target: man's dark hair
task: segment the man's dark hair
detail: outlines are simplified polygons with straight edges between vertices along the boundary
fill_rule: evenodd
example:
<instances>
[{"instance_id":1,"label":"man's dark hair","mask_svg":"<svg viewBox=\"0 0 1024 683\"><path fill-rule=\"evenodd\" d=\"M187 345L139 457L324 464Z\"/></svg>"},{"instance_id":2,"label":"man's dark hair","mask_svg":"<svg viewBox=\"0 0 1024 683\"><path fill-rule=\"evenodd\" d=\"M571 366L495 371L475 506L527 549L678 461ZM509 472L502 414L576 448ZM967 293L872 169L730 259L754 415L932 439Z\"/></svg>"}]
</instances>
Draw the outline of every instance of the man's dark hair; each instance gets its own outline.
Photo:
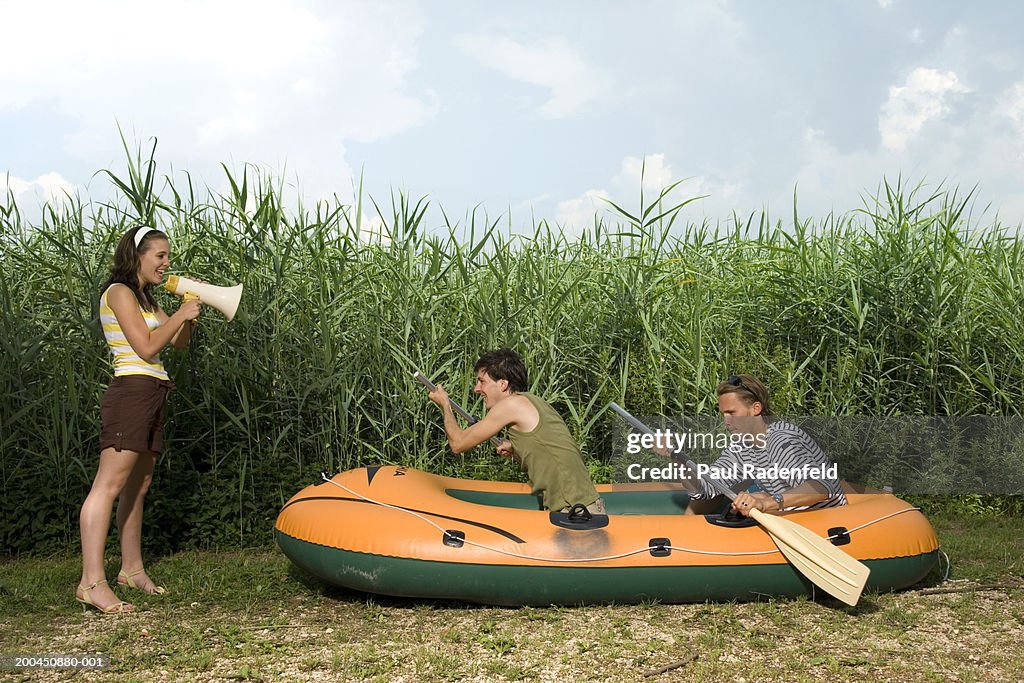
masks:
<instances>
[{"instance_id":1,"label":"man's dark hair","mask_svg":"<svg viewBox=\"0 0 1024 683\"><path fill-rule=\"evenodd\" d=\"M522 358L508 347L484 352L474 366L474 372L485 371L494 381L506 380L512 392L522 392L528 389L527 371Z\"/></svg>"}]
</instances>

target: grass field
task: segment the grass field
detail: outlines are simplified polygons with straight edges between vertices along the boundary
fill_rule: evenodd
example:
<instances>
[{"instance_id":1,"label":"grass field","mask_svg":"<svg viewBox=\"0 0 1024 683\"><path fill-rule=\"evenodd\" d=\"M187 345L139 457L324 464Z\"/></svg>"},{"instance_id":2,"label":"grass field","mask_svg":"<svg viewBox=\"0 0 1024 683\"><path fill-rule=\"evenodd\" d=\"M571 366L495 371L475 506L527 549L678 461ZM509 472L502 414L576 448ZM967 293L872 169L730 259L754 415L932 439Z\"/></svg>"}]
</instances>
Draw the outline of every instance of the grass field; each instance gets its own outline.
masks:
<instances>
[{"instance_id":1,"label":"grass field","mask_svg":"<svg viewBox=\"0 0 1024 683\"><path fill-rule=\"evenodd\" d=\"M5 680L198 681L364 680L399 681L463 680L604 681L734 680L739 681L875 681L1018 680L1024 659L1024 521L1018 518L940 516L932 519L951 564L950 582L936 574L912 590L894 594L867 594L854 609L829 600L768 600L756 603L563 607L515 609L386 598L325 587L300 573L279 552L265 548L227 553L185 552L150 561L151 571L170 589L167 596L140 598L137 613L117 617L83 614L71 596L80 569L76 555L14 560L0 564L0 655L107 653L113 659L110 671L0 671ZM680 666L662 673L651 672L684 661ZM940 583L955 592L933 593ZM114 557L107 574L117 573Z\"/></svg>"}]
</instances>

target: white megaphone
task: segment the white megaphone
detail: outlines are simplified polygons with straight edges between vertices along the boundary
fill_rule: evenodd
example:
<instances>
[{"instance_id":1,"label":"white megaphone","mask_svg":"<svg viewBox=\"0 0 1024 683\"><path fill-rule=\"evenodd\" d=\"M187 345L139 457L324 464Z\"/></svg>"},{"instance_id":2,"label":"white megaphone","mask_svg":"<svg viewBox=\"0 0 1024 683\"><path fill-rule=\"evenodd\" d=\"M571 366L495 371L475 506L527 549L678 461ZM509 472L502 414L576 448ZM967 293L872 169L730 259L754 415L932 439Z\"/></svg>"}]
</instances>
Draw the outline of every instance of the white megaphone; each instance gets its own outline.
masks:
<instances>
[{"instance_id":1,"label":"white megaphone","mask_svg":"<svg viewBox=\"0 0 1024 683\"><path fill-rule=\"evenodd\" d=\"M172 293L186 298L197 297L202 304L209 305L220 311L228 321L232 320L240 302L243 286L239 284L232 287L223 287L200 282L179 275L169 275L164 285L165 289Z\"/></svg>"}]
</instances>

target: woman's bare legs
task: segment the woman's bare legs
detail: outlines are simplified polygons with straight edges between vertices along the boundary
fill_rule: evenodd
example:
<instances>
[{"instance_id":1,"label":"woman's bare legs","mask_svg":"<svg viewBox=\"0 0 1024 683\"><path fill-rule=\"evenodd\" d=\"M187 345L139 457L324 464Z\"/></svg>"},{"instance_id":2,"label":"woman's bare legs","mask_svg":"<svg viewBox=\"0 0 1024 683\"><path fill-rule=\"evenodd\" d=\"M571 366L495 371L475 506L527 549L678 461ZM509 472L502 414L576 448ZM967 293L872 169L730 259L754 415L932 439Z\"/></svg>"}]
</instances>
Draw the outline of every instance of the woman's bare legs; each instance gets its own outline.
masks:
<instances>
[{"instance_id":1,"label":"woman's bare legs","mask_svg":"<svg viewBox=\"0 0 1024 683\"><path fill-rule=\"evenodd\" d=\"M86 587L99 582L90 592L90 598L100 609L121 602L105 582L104 553L114 500L120 496L140 458L139 452L123 450L117 451L111 447L101 451L98 470L89 493L81 508L80 520L83 566L81 585Z\"/></svg>"},{"instance_id":2,"label":"woman's bare legs","mask_svg":"<svg viewBox=\"0 0 1024 683\"><path fill-rule=\"evenodd\" d=\"M143 591L151 594L156 584L142 571L144 565L141 553L141 538L144 498L150 485L157 456L153 451L140 454L120 495L117 514L117 524L119 531L121 550L121 571L132 579L133 583Z\"/></svg>"}]
</instances>

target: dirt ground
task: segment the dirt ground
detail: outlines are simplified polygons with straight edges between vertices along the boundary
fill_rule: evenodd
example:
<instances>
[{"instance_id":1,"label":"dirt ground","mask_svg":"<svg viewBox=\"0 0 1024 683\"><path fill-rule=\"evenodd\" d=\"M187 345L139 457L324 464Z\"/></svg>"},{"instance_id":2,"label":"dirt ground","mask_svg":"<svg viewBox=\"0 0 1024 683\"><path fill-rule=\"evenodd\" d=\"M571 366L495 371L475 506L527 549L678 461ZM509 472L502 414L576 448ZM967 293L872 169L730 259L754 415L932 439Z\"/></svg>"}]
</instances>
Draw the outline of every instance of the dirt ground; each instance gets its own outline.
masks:
<instances>
[{"instance_id":1,"label":"dirt ground","mask_svg":"<svg viewBox=\"0 0 1024 683\"><path fill-rule=\"evenodd\" d=\"M920 591L865 596L855 609L830 601L786 600L744 603L527 608L511 609L385 599L350 593L294 595L272 604L259 601L228 610L195 602L170 608L150 599L134 614L114 617L58 611L51 619L20 626L1 639L0 653L110 653L113 665L106 671L0 671L5 680L62 681L214 681L237 680L278 681L504 681L663 681L720 679L738 681L1019 681L1024 663L1024 588L990 588L969 582L944 583L947 593ZM1009 577L998 584L1021 587L1021 579Z\"/></svg>"}]
</instances>

